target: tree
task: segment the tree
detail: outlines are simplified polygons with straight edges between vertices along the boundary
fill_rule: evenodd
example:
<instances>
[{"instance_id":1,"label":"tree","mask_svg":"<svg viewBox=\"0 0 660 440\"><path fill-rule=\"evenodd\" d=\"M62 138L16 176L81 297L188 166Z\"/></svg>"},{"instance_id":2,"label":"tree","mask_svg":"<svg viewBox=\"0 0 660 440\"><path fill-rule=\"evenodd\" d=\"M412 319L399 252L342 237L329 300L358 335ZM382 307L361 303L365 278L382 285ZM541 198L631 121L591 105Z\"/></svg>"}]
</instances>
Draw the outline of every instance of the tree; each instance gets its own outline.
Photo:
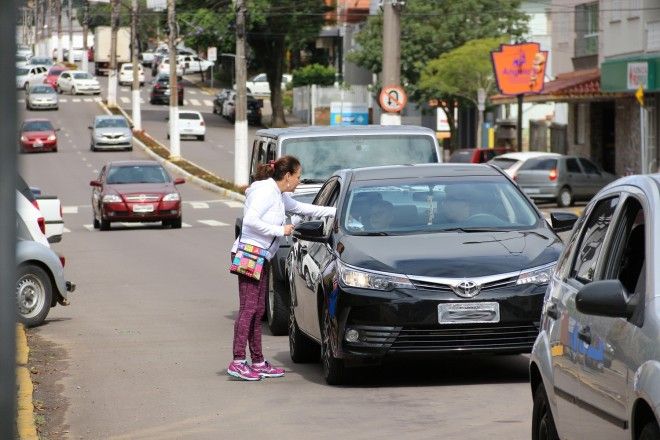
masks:
<instances>
[{"instance_id":1,"label":"tree","mask_svg":"<svg viewBox=\"0 0 660 440\"><path fill-rule=\"evenodd\" d=\"M428 62L421 72L420 79L417 87L418 95L425 100L435 99L447 114L453 140L455 129L455 123L450 103L460 99L470 102L476 106L478 102L477 97L478 89L484 89L487 97L495 91L495 79L490 54L492 50L496 50L501 44L507 42L504 37L473 40Z\"/></svg>"},{"instance_id":2,"label":"tree","mask_svg":"<svg viewBox=\"0 0 660 440\"><path fill-rule=\"evenodd\" d=\"M408 0L401 14L401 74L402 82L413 100L419 99L420 95L417 87L421 71L428 60L437 58L442 54L460 46L471 40L508 35L514 39L520 38L527 30L527 15L519 10L521 0L470 0L450 1L424 0ZM364 29L357 36L358 48L349 54L349 59L359 65L375 73L382 72L382 31L383 23L382 14L370 17Z\"/></svg>"}]
</instances>

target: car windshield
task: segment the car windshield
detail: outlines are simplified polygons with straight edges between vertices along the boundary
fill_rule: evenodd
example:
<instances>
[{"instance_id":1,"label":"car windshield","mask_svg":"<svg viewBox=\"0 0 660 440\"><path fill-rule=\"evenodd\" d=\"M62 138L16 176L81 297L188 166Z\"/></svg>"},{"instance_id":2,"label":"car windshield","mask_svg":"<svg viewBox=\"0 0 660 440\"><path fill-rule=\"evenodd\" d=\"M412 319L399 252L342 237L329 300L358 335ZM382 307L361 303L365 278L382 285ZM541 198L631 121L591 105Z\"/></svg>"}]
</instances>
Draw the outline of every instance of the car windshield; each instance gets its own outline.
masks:
<instances>
[{"instance_id":1,"label":"car windshield","mask_svg":"<svg viewBox=\"0 0 660 440\"><path fill-rule=\"evenodd\" d=\"M155 165L126 165L124 166L115 166L110 168L106 180L108 184L125 184L148 183L165 183L171 181L165 170L161 166Z\"/></svg>"},{"instance_id":2,"label":"car windshield","mask_svg":"<svg viewBox=\"0 0 660 440\"><path fill-rule=\"evenodd\" d=\"M29 69L25 68L17 68L17 74L18 76L27 75L29 73Z\"/></svg>"},{"instance_id":3,"label":"car windshield","mask_svg":"<svg viewBox=\"0 0 660 440\"><path fill-rule=\"evenodd\" d=\"M490 159L489 163L498 167L503 170L509 169L511 167L516 163L518 162L518 160L510 158L496 158L491 160Z\"/></svg>"},{"instance_id":4,"label":"car windshield","mask_svg":"<svg viewBox=\"0 0 660 440\"><path fill-rule=\"evenodd\" d=\"M52 64L52 61L51 60L47 58L38 57L34 57L30 59L30 63L34 65L48 65Z\"/></svg>"},{"instance_id":5,"label":"car windshield","mask_svg":"<svg viewBox=\"0 0 660 440\"><path fill-rule=\"evenodd\" d=\"M186 112L180 112L179 115L179 119L186 120L197 120L201 119L201 116L199 114Z\"/></svg>"},{"instance_id":6,"label":"car windshield","mask_svg":"<svg viewBox=\"0 0 660 440\"><path fill-rule=\"evenodd\" d=\"M32 94L55 94L55 90L51 87L46 85L37 85L30 88L29 93Z\"/></svg>"},{"instance_id":7,"label":"car windshield","mask_svg":"<svg viewBox=\"0 0 660 440\"><path fill-rule=\"evenodd\" d=\"M471 163L472 158L473 154L473 150L455 150L451 155L448 162L457 163Z\"/></svg>"},{"instance_id":8,"label":"car windshield","mask_svg":"<svg viewBox=\"0 0 660 440\"><path fill-rule=\"evenodd\" d=\"M303 172L301 180L325 180L336 171L340 169L390 165L405 164L433 163L439 162L432 136L422 135L406 135L384 134L380 135L329 136L310 138L294 138L285 140L282 145L282 154L291 155L299 159L302 165Z\"/></svg>"},{"instance_id":9,"label":"car windshield","mask_svg":"<svg viewBox=\"0 0 660 440\"><path fill-rule=\"evenodd\" d=\"M23 126L23 131L27 132L36 131L50 131L55 130L50 121L26 121Z\"/></svg>"},{"instance_id":10,"label":"car windshield","mask_svg":"<svg viewBox=\"0 0 660 440\"><path fill-rule=\"evenodd\" d=\"M353 188L347 196L341 220L342 225L351 235L393 235L455 231L467 232L519 230L532 228L538 223L538 217L532 207L511 182L500 176L468 179L441 177L422 180L415 178L378 182L369 181L367 185Z\"/></svg>"},{"instance_id":11,"label":"car windshield","mask_svg":"<svg viewBox=\"0 0 660 440\"><path fill-rule=\"evenodd\" d=\"M129 126L124 118L104 118L96 120L96 128L115 128L120 127L124 128Z\"/></svg>"},{"instance_id":12,"label":"car windshield","mask_svg":"<svg viewBox=\"0 0 660 440\"><path fill-rule=\"evenodd\" d=\"M74 73L73 76L76 79L93 79L93 78L89 73L85 72L77 72L79 73Z\"/></svg>"}]
</instances>

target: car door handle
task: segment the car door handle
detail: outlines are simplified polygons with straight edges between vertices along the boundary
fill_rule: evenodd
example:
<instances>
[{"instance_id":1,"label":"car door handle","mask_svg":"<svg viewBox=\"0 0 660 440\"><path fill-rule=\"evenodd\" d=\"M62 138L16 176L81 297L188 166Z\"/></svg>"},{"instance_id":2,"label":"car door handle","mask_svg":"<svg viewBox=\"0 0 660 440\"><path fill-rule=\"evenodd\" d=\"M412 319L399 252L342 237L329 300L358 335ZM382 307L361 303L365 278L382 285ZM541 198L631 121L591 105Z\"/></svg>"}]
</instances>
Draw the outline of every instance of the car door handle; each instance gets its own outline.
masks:
<instances>
[{"instance_id":1,"label":"car door handle","mask_svg":"<svg viewBox=\"0 0 660 440\"><path fill-rule=\"evenodd\" d=\"M589 326L583 326L578 332L578 338L587 344L591 344L592 338L590 328Z\"/></svg>"},{"instance_id":2,"label":"car door handle","mask_svg":"<svg viewBox=\"0 0 660 440\"><path fill-rule=\"evenodd\" d=\"M300 245L299 249L300 253L300 254L304 255L307 254L307 246L303 245Z\"/></svg>"},{"instance_id":3,"label":"car door handle","mask_svg":"<svg viewBox=\"0 0 660 440\"><path fill-rule=\"evenodd\" d=\"M548 316L554 320L558 320L559 315L556 303L552 303L547 307L546 312L547 316Z\"/></svg>"}]
</instances>

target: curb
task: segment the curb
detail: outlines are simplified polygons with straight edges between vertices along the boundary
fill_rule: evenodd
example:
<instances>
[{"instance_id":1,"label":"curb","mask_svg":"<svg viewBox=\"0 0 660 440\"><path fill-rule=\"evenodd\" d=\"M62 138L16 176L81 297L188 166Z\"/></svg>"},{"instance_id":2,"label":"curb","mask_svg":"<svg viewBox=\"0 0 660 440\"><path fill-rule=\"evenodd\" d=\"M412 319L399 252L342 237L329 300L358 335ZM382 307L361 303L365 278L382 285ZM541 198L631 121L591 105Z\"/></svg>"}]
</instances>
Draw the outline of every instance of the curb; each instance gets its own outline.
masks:
<instances>
[{"instance_id":1,"label":"curb","mask_svg":"<svg viewBox=\"0 0 660 440\"><path fill-rule=\"evenodd\" d=\"M140 140L133 136L133 140L134 144L141 148L145 153L158 162L171 172L184 177L189 181L203 188L217 193L230 199L242 202L246 201L244 195L216 185L206 181L198 177L193 175L164 158L155 153ZM112 114L108 108L102 101L98 103L106 114ZM124 117L132 123L132 119L128 115L121 107L117 107ZM209 174L213 173L195 164L195 165ZM150 136L156 143L158 141ZM144 133L148 135L145 131Z\"/></svg>"},{"instance_id":2,"label":"curb","mask_svg":"<svg viewBox=\"0 0 660 440\"><path fill-rule=\"evenodd\" d=\"M17 414L16 425L18 437L22 440L38 440L37 430L34 419L33 390L34 389L30 374L27 365L29 354L29 349L23 324L18 324L16 330L16 360L17 406Z\"/></svg>"}]
</instances>

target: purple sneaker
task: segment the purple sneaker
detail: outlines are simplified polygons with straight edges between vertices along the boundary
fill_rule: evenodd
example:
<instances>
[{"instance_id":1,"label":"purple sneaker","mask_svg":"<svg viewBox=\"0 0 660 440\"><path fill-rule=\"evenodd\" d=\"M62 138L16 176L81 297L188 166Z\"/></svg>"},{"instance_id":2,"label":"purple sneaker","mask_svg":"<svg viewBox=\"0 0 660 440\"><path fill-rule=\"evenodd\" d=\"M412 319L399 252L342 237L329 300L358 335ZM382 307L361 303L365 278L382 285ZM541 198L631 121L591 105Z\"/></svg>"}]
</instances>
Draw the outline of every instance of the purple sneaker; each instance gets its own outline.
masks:
<instances>
[{"instance_id":1,"label":"purple sneaker","mask_svg":"<svg viewBox=\"0 0 660 440\"><path fill-rule=\"evenodd\" d=\"M256 381L261 380L261 376L258 372L254 370L245 362L236 361L232 361L229 365L227 369L227 374L234 377L244 380L249 381Z\"/></svg>"},{"instance_id":2,"label":"purple sneaker","mask_svg":"<svg viewBox=\"0 0 660 440\"><path fill-rule=\"evenodd\" d=\"M252 364L251 369L262 377L265 378L271 378L280 377L284 376L285 372L284 368L277 368L271 365L268 361L264 361L261 365L257 364Z\"/></svg>"}]
</instances>

